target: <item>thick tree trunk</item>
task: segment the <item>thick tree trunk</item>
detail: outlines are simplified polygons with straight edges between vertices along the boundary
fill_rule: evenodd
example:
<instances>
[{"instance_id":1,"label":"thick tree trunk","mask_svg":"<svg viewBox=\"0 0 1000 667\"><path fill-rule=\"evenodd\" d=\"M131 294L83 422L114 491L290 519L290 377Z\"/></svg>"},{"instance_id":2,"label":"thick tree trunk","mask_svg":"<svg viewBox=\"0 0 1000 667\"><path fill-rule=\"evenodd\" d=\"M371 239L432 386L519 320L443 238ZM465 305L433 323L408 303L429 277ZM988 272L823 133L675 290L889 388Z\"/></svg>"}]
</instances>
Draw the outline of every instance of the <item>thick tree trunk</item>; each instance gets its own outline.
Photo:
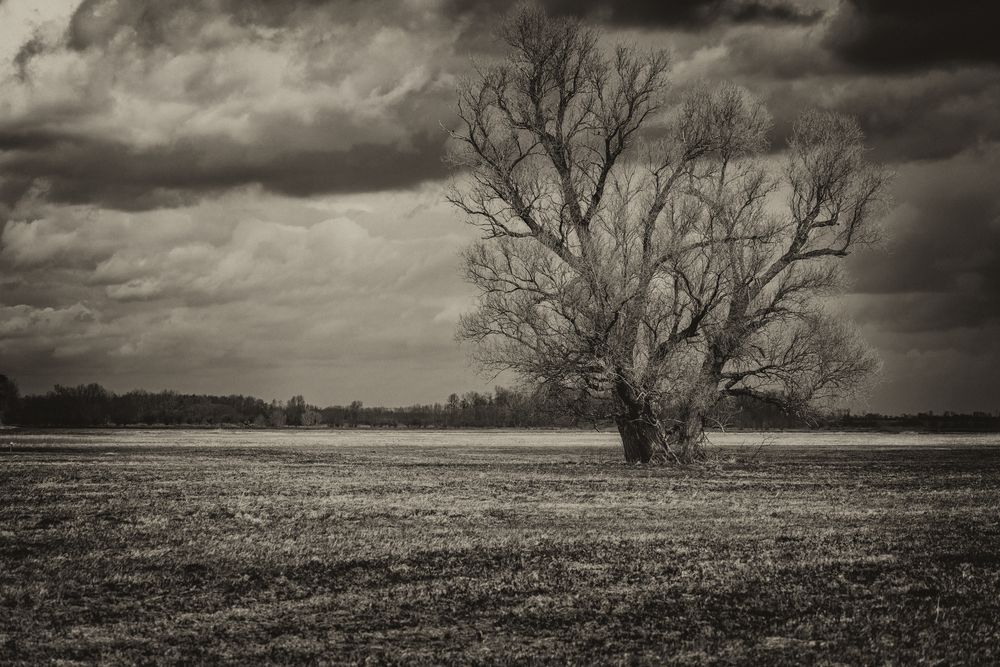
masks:
<instances>
[{"instance_id":1,"label":"thick tree trunk","mask_svg":"<svg viewBox=\"0 0 1000 667\"><path fill-rule=\"evenodd\" d=\"M615 419L622 441L625 460L630 463L646 463L652 460L656 452L660 451L663 435L658 428L650 407L636 391L633 384L622 381L617 384L616 389L617 404L620 411Z\"/></svg>"},{"instance_id":2,"label":"thick tree trunk","mask_svg":"<svg viewBox=\"0 0 1000 667\"><path fill-rule=\"evenodd\" d=\"M694 462L705 458L704 445L704 418L700 410L693 408L689 408L680 415L676 428L671 433L675 454L680 461L686 463Z\"/></svg>"},{"instance_id":3,"label":"thick tree trunk","mask_svg":"<svg viewBox=\"0 0 1000 667\"><path fill-rule=\"evenodd\" d=\"M704 459L704 417L698 403L693 404L684 409L678 418L668 430L661 426L653 407L642 399L629 384L623 382L616 389L620 412L615 419L622 441L625 460L630 463L647 463L658 457L669 463L691 463Z\"/></svg>"},{"instance_id":4,"label":"thick tree trunk","mask_svg":"<svg viewBox=\"0 0 1000 667\"><path fill-rule=\"evenodd\" d=\"M659 455L665 462L682 464L696 462L705 459L704 444L704 429L702 415L698 412L686 414L676 426L667 433L662 433L651 419L625 415L615 418L622 441L625 460L630 463L647 463Z\"/></svg>"},{"instance_id":5,"label":"thick tree trunk","mask_svg":"<svg viewBox=\"0 0 1000 667\"><path fill-rule=\"evenodd\" d=\"M659 441L659 434L655 426L639 419L634 419L626 415L615 418L622 441L625 459L628 463L646 463L650 461L656 451L660 448Z\"/></svg>"}]
</instances>

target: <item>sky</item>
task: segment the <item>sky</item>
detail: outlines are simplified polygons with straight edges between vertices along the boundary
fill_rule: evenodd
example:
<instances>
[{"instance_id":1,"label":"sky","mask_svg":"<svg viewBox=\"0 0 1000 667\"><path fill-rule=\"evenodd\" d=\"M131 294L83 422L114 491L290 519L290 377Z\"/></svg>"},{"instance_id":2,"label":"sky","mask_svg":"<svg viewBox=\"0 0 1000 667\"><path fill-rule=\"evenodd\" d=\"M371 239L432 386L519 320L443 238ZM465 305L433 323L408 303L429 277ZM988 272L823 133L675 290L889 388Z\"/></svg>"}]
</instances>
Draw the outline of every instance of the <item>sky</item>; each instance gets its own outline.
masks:
<instances>
[{"instance_id":1,"label":"sky","mask_svg":"<svg viewBox=\"0 0 1000 667\"><path fill-rule=\"evenodd\" d=\"M444 200L443 189L452 176L444 159L459 79L499 51L491 28L508 3L483 0L0 0L0 371L16 379L24 393L95 381L117 392L139 388L286 398L298 393L319 406L352 401L390 405L443 401L451 393L487 389L500 380L478 375L454 335L458 316L473 307L474 291L461 280L460 253L477 235ZM850 287L841 305L884 360L881 378L856 408L893 412L1000 410L1000 43L994 31L999 12L987 1L765 0L695 0L631 2L543 0L550 13L580 16L603 30L609 40L672 51L672 95L699 82L735 81L765 100L775 120L772 142L780 150L796 115L811 106L853 114L865 130L873 157L897 172L882 245L849 258Z\"/></svg>"}]
</instances>

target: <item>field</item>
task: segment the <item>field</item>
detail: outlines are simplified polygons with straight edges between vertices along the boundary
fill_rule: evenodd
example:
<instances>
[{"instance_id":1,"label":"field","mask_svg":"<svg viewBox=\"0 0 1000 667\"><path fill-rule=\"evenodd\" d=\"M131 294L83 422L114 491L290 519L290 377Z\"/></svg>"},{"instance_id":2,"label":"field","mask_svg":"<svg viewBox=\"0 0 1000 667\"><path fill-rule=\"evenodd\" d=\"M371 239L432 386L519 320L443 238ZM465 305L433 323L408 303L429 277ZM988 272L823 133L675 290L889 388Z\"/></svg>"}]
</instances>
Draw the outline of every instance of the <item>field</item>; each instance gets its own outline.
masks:
<instances>
[{"instance_id":1,"label":"field","mask_svg":"<svg viewBox=\"0 0 1000 667\"><path fill-rule=\"evenodd\" d=\"M0 434L0 663L329 663L426 663L680 663L999 664L1000 651L1000 436L902 436L785 434L765 441L758 435L718 437L712 466L683 470L625 466L611 434L558 432L89 432Z\"/></svg>"}]
</instances>

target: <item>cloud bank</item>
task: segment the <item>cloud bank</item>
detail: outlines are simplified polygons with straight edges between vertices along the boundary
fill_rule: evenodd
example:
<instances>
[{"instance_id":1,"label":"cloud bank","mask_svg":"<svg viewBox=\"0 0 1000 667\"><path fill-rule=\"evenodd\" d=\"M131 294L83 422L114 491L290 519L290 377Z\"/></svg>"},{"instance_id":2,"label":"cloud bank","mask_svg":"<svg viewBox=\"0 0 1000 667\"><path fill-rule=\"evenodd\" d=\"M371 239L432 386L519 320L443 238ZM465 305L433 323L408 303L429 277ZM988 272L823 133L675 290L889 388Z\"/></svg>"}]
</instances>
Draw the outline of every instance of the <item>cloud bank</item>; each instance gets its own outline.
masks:
<instances>
[{"instance_id":1,"label":"cloud bank","mask_svg":"<svg viewBox=\"0 0 1000 667\"><path fill-rule=\"evenodd\" d=\"M272 398L301 393L316 402L398 403L441 400L451 391L486 387L491 379L475 377L452 336L456 318L473 296L459 280L457 255L474 235L442 201L447 127L452 121L455 83L470 72L470 60L496 57L489 26L506 4L490 0L318 1L5 0L0 12L0 366L29 390L94 379L116 389L172 387L192 391L246 391ZM1000 363L1000 195L995 187L1000 151L1000 59L989 2L882 4L865 0L689 0L667 3L545 0L548 10L600 24L614 40L673 50L675 92L702 81L734 80L764 97L775 117L774 148L779 152L795 116L806 107L832 108L858 116L875 156L898 171L886 248L851 260L852 292L843 300L886 359L886 374L869 407L882 410L998 409L1000 393L986 378Z\"/></svg>"}]
</instances>

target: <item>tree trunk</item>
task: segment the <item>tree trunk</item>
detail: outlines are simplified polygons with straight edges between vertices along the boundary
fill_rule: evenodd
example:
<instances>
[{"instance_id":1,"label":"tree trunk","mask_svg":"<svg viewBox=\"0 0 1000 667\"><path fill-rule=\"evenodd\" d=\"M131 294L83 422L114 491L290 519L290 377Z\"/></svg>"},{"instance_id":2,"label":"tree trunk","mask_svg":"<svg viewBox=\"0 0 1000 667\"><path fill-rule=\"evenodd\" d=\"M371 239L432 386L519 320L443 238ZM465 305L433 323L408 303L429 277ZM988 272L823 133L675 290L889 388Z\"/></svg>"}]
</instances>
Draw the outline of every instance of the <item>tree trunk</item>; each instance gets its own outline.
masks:
<instances>
[{"instance_id":1,"label":"tree trunk","mask_svg":"<svg viewBox=\"0 0 1000 667\"><path fill-rule=\"evenodd\" d=\"M704 445L704 419L700 409L690 407L680 415L677 425L670 434L675 454L682 463L691 463L705 458Z\"/></svg>"},{"instance_id":2,"label":"tree trunk","mask_svg":"<svg viewBox=\"0 0 1000 667\"><path fill-rule=\"evenodd\" d=\"M652 458L654 453L659 447L659 434L655 426L640 419L632 418L627 415L622 415L615 418L622 441L625 459L628 463L648 463Z\"/></svg>"},{"instance_id":3,"label":"tree trunk","mask_svg":"<svg viewBox=\"0 0 1000 667\"><path fill-rule=\"evenodd\" d=\"M654 407L639 397L630 384L622 382L615 388L620 412L615 419L622 441L625 460L630 463L647 463L659 456L666 462L684 464L704 460L704 418L700 403L689 404L680 414L672 427L665 431L656 416Z\"/></svg>"},{"instance_id":4,"label":"tree trunk","mask_svg":"<svg viewBox=\"0 0 1000 667\"><path fill-rule=\"evenodd\" d=\"M616 385L616 395L619 412L615 419L622 441L625 460L630 463L646 463L652 460L655 453L660 450L663 437L652 414L651 408L636 391L632 383L621 381Z\"/></svg>"}]
</instances>

